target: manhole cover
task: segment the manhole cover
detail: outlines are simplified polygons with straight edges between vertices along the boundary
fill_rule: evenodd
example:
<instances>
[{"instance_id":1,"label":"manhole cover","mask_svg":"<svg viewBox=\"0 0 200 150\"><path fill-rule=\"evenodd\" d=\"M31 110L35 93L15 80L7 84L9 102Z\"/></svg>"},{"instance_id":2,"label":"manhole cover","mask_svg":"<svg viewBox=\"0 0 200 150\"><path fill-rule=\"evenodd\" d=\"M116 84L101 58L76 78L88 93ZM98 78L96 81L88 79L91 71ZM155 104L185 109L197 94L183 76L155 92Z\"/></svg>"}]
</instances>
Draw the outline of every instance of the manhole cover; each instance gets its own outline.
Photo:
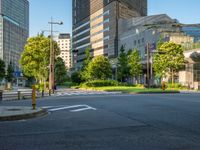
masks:
<instances>
[{"instance_id":1,"label":"manhole cover","mask_svg":"<svg viewBox=\"0 0 200 150\"><path fill-rule=\"evenodd\" d=\"M22 109L7 109L7 111L20 111Z\"/></svg>"}]
</instances>

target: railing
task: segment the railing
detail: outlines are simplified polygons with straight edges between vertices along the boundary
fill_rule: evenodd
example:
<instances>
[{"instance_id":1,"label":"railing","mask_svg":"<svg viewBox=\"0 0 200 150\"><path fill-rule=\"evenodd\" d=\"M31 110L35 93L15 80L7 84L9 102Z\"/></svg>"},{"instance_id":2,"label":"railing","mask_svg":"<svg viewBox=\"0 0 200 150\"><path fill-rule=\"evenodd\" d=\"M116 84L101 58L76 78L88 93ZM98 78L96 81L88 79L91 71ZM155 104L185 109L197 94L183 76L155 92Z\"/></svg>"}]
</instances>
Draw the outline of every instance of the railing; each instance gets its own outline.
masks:
<instances>
[{"instance_id":1,"label":"railing","mask_svg":"<svg viewBox=\"0 0 200 150\"><path fill-rule=\"evenodd\" d=\"M1 100L5 101L14 100L18 100L31 99L32 97L32 90L24 90L22 91L6 92L4 92L0 91L0 101L3 101ZM45 97L50 95L49 92L41 92L37 91L36 93L36 97L38 98Z\"/></svg>"}]
</instances>

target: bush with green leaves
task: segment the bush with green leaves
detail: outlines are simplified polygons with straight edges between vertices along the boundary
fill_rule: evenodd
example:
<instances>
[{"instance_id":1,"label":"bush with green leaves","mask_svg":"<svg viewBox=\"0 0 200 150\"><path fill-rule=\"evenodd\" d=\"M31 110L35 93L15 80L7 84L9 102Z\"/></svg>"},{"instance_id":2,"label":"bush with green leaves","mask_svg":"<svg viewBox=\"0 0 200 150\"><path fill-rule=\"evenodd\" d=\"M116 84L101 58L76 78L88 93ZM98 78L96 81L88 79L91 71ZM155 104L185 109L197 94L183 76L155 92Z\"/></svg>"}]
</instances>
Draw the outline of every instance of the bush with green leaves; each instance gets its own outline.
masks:
<instances>
[{"instance_id":1,"label":"bush with green leaves","mask_svg":"<svg viewBox=\"0 0 200 150\"><path fill-rule=\"evenodd\" d=\"M119 84L117 81L113 80L92 80L94 81L89 81L82 84L81 87L96 87L111 86L118 86Z\"/></svg>"},{"instance_id":2,"label":"bush with green leaves","mask_svg":"<svg viewBox=\"0 0 200 150\"><path fill-rule=\"evenodd\" d=\"M171 88L180 89L186 89L186 87L179 83L173 83L175 84L169 83L167 83L167 88Z\"/></svg>"},{"instance_id":3,"label":"bush with green leaves","mask_svg":"<svg viewBox=\"0 0 200 150\"><path fill-rule=\"evenodd\" d=\"M75 72L73 72L71 76L71 81L74 83L80 84L82 81L81 72L79 71Z\"/></svg>"}]
</instances>

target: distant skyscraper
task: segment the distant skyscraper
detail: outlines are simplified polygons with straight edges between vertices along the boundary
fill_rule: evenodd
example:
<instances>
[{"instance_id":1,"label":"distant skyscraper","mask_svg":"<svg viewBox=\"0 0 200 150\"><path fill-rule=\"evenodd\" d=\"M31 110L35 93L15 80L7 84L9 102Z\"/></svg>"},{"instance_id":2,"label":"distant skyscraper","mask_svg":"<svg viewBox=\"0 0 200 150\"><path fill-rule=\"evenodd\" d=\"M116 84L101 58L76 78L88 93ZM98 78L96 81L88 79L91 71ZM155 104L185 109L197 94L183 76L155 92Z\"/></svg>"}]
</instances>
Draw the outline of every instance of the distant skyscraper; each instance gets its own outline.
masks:
<instances>
[{"instance_id":1,"label":"distant skyscraper","mask_svg":"<svg viewBox=\"0 0 200 150\"><path fill-rule=\"evenodd\" d=\"M28 0L0 0L0 58L6 63L6 67L10 62L14 65L15 70L19 70L19 61L22 50L23 52L24 46L29 35L29 4Z\"/></svg>"},{"instance_id":2,"label":"distant skyscraper","mask_svg":"<svg viewBox=\"0 0 200 150\"><path fill-rule=\"evenodd\" d=\"M116 57L118 54L118 20L121 18L128 18L142 16L147 16L147 0L73 0L73 47L73 58L74 64L76 68L80 67L85 57L85 49L89 47L94 57L100 55L104 55L110 58Z\"/></svg>"},{"instance_id":3,"label":"distant skyscraper","mask_svg":"<svg viewBox=\"0 0 200 150\"><path fill-rule=\"evenodd\" d=\"M60 56L58 57L61 57L65 63L65 65L69 70L71 67L71 43L70 34L64 33L60 34L59 35L57 41L59 47L61 52L60 51Z\"/></svg>"}]
</instances>

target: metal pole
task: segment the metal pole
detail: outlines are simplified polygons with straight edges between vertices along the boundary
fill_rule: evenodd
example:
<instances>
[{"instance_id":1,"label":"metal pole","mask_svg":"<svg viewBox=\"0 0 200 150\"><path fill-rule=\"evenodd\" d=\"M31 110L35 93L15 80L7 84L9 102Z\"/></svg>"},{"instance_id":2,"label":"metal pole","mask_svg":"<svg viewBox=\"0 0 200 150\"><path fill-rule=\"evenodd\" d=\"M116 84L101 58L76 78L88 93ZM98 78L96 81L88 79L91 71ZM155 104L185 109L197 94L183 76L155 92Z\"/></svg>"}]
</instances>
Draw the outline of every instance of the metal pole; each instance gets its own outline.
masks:
<instances>
[{"instance_id":1,"label":"metal pole","mask_svg":"<svg viewBox=\"0 0 200 150\"><path fill-rule=\"evenodd\" d=\"M150 87L150 81L149 83L150 79L150 75L149 70L150 66L149 61L149 43L147 43L147 85L149 89Z\"/></svg>"},{"instance_id":2,"label":"metal pole","mask_svg":"<svg viewBox=\"0 0 200 150\"><path fill-rule=\"evenodd\" d=\"M54 94L54 55L53 40L53 20L51 17L51 24L50 22L51 29L50 30L51 34L50 41L50 67L49 82L49 88L50 92L53 92Z\"/></svg>"},{"instance_id":3,"label":"metal pole","mask_svg":"<svg viewBox=\"0 0 200 150\"><path fill-rule=\"evenodd\" d=\"M151 53L150 56L151 61L150 66L150 82L151 80L150 84L153 85L154 84L153 71L153 53Z\"/></svg>"}]
</instances>

